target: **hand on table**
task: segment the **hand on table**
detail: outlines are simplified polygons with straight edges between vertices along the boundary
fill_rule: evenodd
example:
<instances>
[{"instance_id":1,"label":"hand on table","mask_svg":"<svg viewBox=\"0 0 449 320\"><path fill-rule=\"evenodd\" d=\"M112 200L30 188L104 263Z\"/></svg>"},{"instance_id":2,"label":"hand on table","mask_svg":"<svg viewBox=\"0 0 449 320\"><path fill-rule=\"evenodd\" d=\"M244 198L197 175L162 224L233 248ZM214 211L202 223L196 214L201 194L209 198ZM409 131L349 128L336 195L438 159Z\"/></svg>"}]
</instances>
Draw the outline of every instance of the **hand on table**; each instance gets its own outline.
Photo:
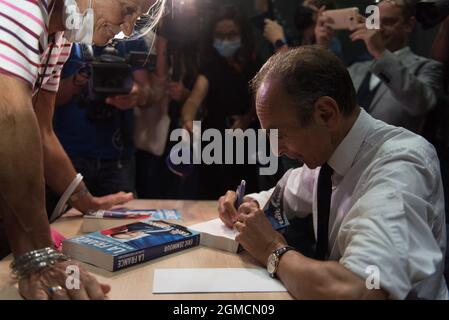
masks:
<instances>
[{"instance_id":1,"label":"hand on table","mask_svg":"<svg viewBox=\"0 0 449 320\"><path fill-rule=\"evenodd\" d=\"M106 294L110 291L110 285L99 283L94 277L73 261L59 262L52 266L46 267L34 274L19 280L19 292L25 299L38 300L102 300L106 298ZM68 289L66 285L67 278L69 275L66 271L68 266L76 266L79 271L79 289Z\"/></svg>"},{"instance_id":2,"label":"hand on table","mask_svg":"<svg viewBox=\"0 0 449 320\"><path fill-rule=\"evenodd\" d=\"M106 210L110 209L115 206L124 204L134 199L134 195L132 193L118 192L118 193L105 196L101 197L93 197L90 193L83 197L77 201L71 203L74 208L80 211L85 214L86 214L90 211Z\"/></svg>"}]
</instances>

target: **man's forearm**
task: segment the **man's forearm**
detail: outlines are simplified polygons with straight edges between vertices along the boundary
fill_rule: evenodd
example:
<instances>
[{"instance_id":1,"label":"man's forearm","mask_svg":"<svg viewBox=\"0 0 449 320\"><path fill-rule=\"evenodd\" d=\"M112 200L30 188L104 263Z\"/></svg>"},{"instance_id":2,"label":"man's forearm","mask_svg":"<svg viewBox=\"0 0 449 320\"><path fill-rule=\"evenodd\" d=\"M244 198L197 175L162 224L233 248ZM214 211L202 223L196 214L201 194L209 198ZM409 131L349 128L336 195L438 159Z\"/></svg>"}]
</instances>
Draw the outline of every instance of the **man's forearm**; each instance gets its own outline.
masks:
<instances>
[{"instance_id":1,"label":"man's forearm","mask_svg":"<svg viewBox=\"0 0 449 320\"><path fill-rule=\"evenodd\" d=\"M13 254L17 257L29 251L45 247L51 246L51 241L49 225L45 207L45 196L43 175L42 150L37 121L31 106L31 101L11 101L3 98L0 104L0 125L2 132L0 140L0 213L4 219L5 227ZM18 107L17 103L25 104Z\"/></svg>"},{"instance_id":2,"label":"man's forearm","mask_svg":"<svg viewBox=\"0 0 449 320\"><path fill-rule=\"evenodd\" d=\"M382 289L378 290L368 290L365 285L366 282L337 262L333 261L321 261L310 259L297 252L289 251L282 257L277 275L293 296L298 299L386 299L387 295Z\"/></svg>"}]
</instances>

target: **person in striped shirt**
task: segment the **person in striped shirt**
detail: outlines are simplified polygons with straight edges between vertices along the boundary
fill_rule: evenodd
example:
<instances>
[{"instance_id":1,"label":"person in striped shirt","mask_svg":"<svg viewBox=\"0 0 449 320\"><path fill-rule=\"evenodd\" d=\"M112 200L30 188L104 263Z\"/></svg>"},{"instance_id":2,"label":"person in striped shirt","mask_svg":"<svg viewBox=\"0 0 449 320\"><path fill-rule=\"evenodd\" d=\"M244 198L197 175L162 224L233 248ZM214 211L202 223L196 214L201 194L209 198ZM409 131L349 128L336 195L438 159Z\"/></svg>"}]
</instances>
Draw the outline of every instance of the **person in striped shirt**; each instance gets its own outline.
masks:
<instances>
[{"instance_id":1,"label":"person in striped shirt","mask_svg":"<svg viewBox=\"0 0 449 320\"><path fill-rule=\"evenodd\" d=\"M69 55L72 42L82 42L103 45L120 32L130 36L138 18L157 4L156 24L165 0L0 0L0 213L15 260L13 271L19 278L19 291L24 298L35 299L102 299L110 289L108 285L100 284L80 267L80 287L66 288L66 269L72 262L64 261L64 257L50 250L52 243L45 205L45 184L58 194L63 194L73 182L77 174L53 131L52 122L56 94L59 85L61 70ZM71 199L71 205L83 212L105 208L131 200L133 195L120 193L100 198L93 197L87 190L84 184L80 183L75 190Z\"/></svg>"}]
</instances>

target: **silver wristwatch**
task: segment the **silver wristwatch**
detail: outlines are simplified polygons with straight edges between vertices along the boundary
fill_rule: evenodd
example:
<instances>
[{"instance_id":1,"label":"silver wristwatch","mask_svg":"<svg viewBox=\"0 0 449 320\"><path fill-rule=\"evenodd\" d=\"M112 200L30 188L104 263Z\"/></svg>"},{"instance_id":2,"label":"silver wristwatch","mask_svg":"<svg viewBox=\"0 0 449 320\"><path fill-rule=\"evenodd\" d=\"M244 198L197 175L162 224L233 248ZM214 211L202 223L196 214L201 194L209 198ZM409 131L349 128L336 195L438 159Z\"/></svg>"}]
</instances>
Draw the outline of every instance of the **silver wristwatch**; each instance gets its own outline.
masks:
<instances>
[{"instance_id":1,"label":"silver wristwatch","mask_svg":"<svg viewBox=\"0 0 449 320\"><path fill-rule=\"evenodd\" d=\"M267 266L267 270L269 274L272 278L274 278L278 269L280 261L281 256L287 252L291 250L296 250L292 247L290 246L286 246L279 249L273 251L273 253L268 257Z\"/></svg>"}]
</instances>

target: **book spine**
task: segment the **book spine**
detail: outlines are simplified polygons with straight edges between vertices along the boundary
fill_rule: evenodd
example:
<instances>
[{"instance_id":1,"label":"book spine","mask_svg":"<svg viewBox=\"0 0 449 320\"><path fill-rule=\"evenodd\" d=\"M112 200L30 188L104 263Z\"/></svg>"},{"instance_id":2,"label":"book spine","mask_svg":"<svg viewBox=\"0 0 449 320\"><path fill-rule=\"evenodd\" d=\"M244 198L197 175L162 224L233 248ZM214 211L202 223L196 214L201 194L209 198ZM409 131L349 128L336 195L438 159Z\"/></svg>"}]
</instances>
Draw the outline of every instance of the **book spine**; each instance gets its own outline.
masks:
<instances>
[{"instance_id":1,"label":"book spine","mask_svg":"<svg viewBox=\"0 0 449 320\"><path fill-rule=\"evenodd\" d=\"M200 242L200 234L188 238L162 244L161 245L137 251L131 254L128 254L115 257L114 260L113 271L117 271L123 269L154 259L173 253L177 252L193 247L198 246Z\"/></svg>"}]
</instances>

